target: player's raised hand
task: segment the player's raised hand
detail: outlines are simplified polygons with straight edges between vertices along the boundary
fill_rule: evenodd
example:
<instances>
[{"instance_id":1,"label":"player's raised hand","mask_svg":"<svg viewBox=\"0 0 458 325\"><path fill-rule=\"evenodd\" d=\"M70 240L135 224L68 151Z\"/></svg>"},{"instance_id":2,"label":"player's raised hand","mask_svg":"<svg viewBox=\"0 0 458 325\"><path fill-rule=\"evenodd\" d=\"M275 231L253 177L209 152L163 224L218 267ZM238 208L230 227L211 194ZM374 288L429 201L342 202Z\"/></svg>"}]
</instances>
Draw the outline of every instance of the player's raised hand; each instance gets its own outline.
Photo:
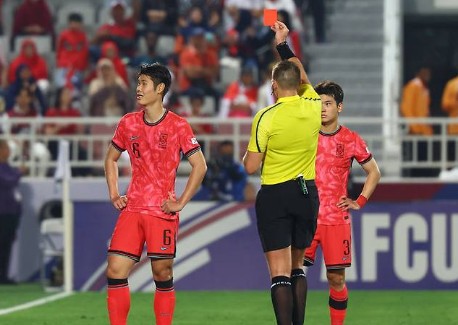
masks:
<instances>
[{"instance_id":1,"label":"player's raised hand","mask_svg":"<svg viewBox=\"0 0 458 325\"><path fill-rule=\"evenodd\" d=\"M271 30L275 32L275 38L277 46L280 43L285 42L289 33L289 29L288 28L283 22L277 21L276 21L274 25L271 26Z\"/></svg>"},{"instance_id":2,"label":"player's raised hand","mask_svg":"<svg viewBox=\"0 0 458 325\"><path fill-rule=\"evenodd\" d=\"M345 211L351 209L355 210L359 210L361 207L353 200L352 199L345 196L342 196L337 204L337 205L341 210Z\"/></svg>"},{"instance_id":3,"label":"player's raised hand","mask_svg":"<svg viewBox=\"0 0 458 325\"><path fill-rule=\"evenodd\" d=\"M117 210L121 210L125 208L127 206L127 202L128 200L126 195L120 196L122 195L119 195L111 199L113 205Z\"/></svg>"}]
</instances>

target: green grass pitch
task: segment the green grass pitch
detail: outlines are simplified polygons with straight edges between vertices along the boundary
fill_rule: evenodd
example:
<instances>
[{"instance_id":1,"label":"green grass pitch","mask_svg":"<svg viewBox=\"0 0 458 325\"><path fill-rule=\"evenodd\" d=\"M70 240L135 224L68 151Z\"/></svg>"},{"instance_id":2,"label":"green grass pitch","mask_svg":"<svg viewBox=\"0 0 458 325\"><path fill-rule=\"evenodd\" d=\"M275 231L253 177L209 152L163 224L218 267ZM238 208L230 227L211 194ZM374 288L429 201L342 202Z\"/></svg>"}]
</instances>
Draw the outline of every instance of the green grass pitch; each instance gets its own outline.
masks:
<instances>
[{"instance_id":1,"label":"green grass pitch","mask_svg":"<svg viewBox=\"0 0 458 325\"><path fill-rule=\"evenodd\" d=\"M370 325L374 324L405 325L413 324L418 325L449 325L458 324L458 293L454 291L359 291L350 289L349 307L346 324L353 325ZM178 290L174 325L231 325L244 324L255 325L275 324L269 291L182 291ZM77 293L69 297L39 306L6 315L0 316L0 324L11 325L74 325L85 324L98 325L108 324L105 293ZM45 296L38 285L0 286L0 309L6 308ZM329 324L327 302L329 294L325 291L310 291L308 298L306 324ZM154 324L151 305L152 293L134 293L132 297L129 325Z\"/></svg>"}]
</instances>

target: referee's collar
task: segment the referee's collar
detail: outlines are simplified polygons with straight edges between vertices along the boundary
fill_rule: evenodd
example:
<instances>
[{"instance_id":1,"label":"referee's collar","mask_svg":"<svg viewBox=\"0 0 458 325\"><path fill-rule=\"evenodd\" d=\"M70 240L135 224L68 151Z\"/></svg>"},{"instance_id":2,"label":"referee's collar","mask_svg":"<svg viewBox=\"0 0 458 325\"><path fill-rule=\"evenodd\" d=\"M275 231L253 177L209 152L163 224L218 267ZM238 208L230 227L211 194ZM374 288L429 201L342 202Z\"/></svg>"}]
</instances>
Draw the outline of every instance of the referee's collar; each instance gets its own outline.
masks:
<instances>
[{"instance_id":1,"label":"referee's collar","mask_svg":"<svg viewBox=\"0 0 458 325\"><path fill-rule=\"evenodd\" d=\"M277 103L288 102L296 100L297 100L301 97L298 95L294 95L292 96L288 96L279 98L277 101Z\"/></svg>"}]
</instances>

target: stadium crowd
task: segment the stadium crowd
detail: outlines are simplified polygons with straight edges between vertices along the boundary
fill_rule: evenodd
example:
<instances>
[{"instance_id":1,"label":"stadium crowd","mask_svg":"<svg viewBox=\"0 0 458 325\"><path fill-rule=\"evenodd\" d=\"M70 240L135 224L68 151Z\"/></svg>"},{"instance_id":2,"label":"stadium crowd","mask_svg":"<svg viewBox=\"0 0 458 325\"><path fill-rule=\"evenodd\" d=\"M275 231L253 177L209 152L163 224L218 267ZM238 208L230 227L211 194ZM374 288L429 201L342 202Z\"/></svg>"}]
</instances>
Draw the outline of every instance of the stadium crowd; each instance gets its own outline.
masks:
<instances>
[{"instance_id":1,"label":"stadium crowd","mask_svg":"<svg viewBox=\"0 0 458 325\"><path fill-rule=\"evenodd\" d=\"M118 116L140 109L134 100L137 67L143 63L159 62L167 65L173 73L174 82L164 104L168 109L186 117L198 117L211 116L225 118L250 117L260 108L273 103L270 85L270 71L273 63L279 59L274 49L273 34L262 22L263 8L274 8L278 9L278 19L288 25L291 31L288 42L303 62L305 56L301 46L307 39L303 22L303 0L262 0L250 1L228 0L103 0L89 2L79 1L77 7L70 2L55 0L20 0L10 6L12 19L11 26L5 26L6 20L2 21L3 40L0 63L1 82L0 87L1 114L10 118ZM94 130L73 125L53 125L45 122L41 132L48 135L90 134ZM194 130L198 134L218 132L212 125L201 125ZM27 125L16 125L7 131L14 134L31 132ZM51 159L56 159L56 143L48 144ZM0 7L5 11L5 1L0 0ZM2 12L2 18L10 13Z\"/></svg>"}]
</instances>

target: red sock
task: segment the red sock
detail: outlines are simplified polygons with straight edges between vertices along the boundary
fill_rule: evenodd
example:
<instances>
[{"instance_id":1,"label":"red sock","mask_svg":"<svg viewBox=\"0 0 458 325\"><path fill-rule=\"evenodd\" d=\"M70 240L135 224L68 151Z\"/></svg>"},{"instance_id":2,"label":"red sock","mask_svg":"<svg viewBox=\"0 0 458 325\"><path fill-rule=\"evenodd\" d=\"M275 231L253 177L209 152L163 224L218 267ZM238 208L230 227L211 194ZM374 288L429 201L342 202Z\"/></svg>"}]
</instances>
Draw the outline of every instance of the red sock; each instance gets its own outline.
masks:
<instances>
[{"instance_id":1,"label":"red sock","mask_svg":"<svg viewBox=\"0 0 458 325\"><path fill-rule=\"evenodd\" d=\"M172 325L173 316L175 305L176 298L175 297L175 291L173 285L173 280L161 282L159 281L155 281L156 285L156 290L154 298L154 310L156 318L156 325Z\"/></svg>"},{"instance_id":2,"label":"red sock","mask_svg":"<svg viewBox=\"0 0 458 325\"><path fill-rule=\"evenodd\" d=\"M346 286L344 284L343 290L337 291L330 287L329 306L331 322L331 325L340 325L344 324L346 314L348 298L348 291Z\"/></svg>"},{"instance_id":3,"label":"red sock","mask_svg":"<svg viewBox=\"0 0 458 325\"><path fill-rule=\"evenodd\" d=\"M108 279L107 296L107 305L110 322L111 325L127 325L127 317L129 312L130 306L130 293L128 285L127 279Z\"/></svg>"}]
</instances>

